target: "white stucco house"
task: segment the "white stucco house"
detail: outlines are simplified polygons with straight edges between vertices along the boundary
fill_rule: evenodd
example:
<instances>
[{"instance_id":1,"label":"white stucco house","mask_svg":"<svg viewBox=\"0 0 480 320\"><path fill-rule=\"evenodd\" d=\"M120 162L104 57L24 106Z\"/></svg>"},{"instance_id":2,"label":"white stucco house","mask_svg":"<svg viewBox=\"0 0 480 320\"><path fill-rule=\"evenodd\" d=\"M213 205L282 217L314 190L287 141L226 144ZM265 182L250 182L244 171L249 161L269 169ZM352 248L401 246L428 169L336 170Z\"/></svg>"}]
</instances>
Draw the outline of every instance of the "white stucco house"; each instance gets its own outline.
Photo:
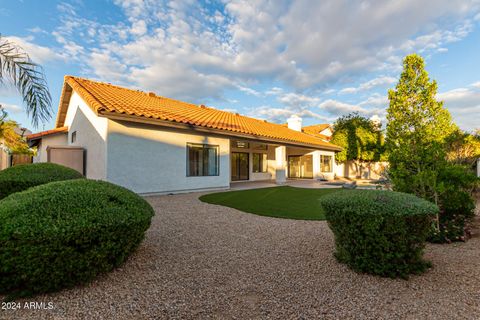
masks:
<instances>
[{"instance_id":1,"label":"white stucco house","mask_svg":"<svg viewBox=\"0 0 480 320\"><path fill-rule=\"evenodd\" d=\"M293 117L286 126L244 116L201 105L196 105L159 96L152 92L148 93L76 77L65 76L56 122L56 129L31 135L30 143L36 145L39 151L35 162L48 162L47 149L54 147L80 147L84 149L84 173L88 178L105 180L123 186L141 194L173 193L200 190L225 189L237 181L275 180L279 185L289 179L334 179L335 166L334 155L340 148L322 139L302 132L301 119Z\"/></svg>"}]
</instances>

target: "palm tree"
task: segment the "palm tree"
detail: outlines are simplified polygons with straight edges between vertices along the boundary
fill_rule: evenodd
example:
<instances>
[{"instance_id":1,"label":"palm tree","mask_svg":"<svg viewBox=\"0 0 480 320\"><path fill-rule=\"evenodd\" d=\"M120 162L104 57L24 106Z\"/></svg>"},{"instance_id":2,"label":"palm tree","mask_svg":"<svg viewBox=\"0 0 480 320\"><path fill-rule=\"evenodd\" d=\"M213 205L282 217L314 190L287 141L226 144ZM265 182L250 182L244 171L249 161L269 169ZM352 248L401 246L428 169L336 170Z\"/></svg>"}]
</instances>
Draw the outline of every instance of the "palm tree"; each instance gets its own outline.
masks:
<instances>
[{"instance_id":1,"label":"palm tree","mask_svg":"<svg viewBox=\"0 0 480 320\"><path fill-rule=\"evenodd\" d=\"M2 85L7 81L13 84L22 96L25 106L25 110L31 118L33 126L38 127L39 122L46 122L52 117L51 98L45 78L43 73L43 69L32 61L24 50L16 44L0 36L0 85Z\"/></svg>"}]
</instances>

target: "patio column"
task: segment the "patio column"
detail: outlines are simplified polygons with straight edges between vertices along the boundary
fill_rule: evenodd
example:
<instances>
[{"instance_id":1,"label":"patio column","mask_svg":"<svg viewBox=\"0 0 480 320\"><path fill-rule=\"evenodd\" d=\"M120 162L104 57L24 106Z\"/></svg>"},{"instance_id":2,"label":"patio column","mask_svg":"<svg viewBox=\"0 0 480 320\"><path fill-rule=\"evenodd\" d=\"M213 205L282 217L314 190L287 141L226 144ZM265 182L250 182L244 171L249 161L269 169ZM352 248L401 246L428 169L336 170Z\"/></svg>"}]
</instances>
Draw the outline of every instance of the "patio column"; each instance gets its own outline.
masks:
<instances>
[{"instance_id":1,"label":"patio column","mask_svg":"<svg viewBox=\"0 0 480 320\"><path fill-rule=\"evenodd\" d=\"M286 169L287 164L286 159L286 147L284 146L279 146L275 148L275 150L276 170L275 175L277 185L278 184L284 184L286 181L286 173L287 167Z\"/></svg>"},{"instance_id":2,"label":"patio column","mask_svg":"<svg viewBox=\"0 0 480 320\"><path fill-rule=\"evenodd\" d=\"M319 179L322 175L321 176L320 157L320 151L317 150L312 153L313 169L313 175L314 179Z\"/></svg>"}]
</instances>

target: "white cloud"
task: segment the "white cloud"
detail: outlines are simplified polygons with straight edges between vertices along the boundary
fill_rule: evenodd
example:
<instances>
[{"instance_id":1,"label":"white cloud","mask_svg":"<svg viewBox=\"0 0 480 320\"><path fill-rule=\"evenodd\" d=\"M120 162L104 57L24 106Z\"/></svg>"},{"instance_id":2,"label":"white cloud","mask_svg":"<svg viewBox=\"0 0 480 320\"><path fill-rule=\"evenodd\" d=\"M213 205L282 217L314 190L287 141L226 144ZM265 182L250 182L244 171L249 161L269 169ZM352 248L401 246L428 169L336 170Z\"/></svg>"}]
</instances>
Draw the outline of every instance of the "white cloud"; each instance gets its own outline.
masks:
<instances>
[{"instance_id":1,"label":"white cloud","mask_svg":"<svg viewBox=\"0 0 480 320\"><path fill-rule=\"evenodd\" d=\"M293 107L306 107L316 105L320 100L319 98L295 93L287 93L278 97L278 101L285 105Z\"/></svg>"},{"instance_id":2,"label":"white cloud","mask_svg":"<svg viewBox=\"0 0 480 320\"><path fill-rule=\"evenodd\" d=\"M83 63L86 73L93 74L105 81L112 81L111 75L129 84L179 98L203 100L221 96L225 89L234 88L236 83L249 83L253 81L274 80L301 93L304 89L331 84L344 77L352 78L373 70L398 70L401 66L401 57L412 50L430 52L441 52L446 44L464 38L472 29L472 20L479 8L475 0L378 1L370 3L341 0L314 2L303 0L293 2L260 0L256 1L232 0L225 4L221 11L209 12L196 1L165 1L115 0L127 16L124 21L110 25L79 17L72 6L61 4L62 24L54 34L66 55ZM365 86L349 90L364 90L380 84L366 82ZM113 61L112 71L107 72L106 61ZM269 90L261 95L281 94Z\"/></svg>"},{"instance_id":3,"label":"white cloud","mask_svg":"<svg viewBox=\"0 0 480 320\"><path fill-rule=\"evenodd\" d=\"M480 86L477 86L478 82L467 88L459 88L438 94L437 98L442 101L444 101L444 105L450 112L454 120L462 129L471 131L472 130L480 128Z\"/></svg>"},{"instance_id":4,"label":"white cloud","mask_svg":"<svg viewBox=\"0 0 480 320\"><path fill-rule=\"evenodd\" d=\"M8 113L19 113L23 111L22 107L19 106L14 104L11 104L0 102L0 106Z\"/></svg>"},{"instance_id":5,"label":"white cloud","mask_svg":"<svg viewBox=\"0 0 480 320\"><path fill-rule=\"evenodd\" d=\"M38 45L33 42L34 38L33 36L25 37L6 36L5 39L10 41L16 44L21 47L24 51L28 53L30 57L35 63L42 64L60 58L60 56L52 49L48 47Z\"/></svg>"},{"instance_id":6,"label":"white cloud","mask_svg":"<svg viewBox=\"0 0 480 320\"><path fill-rule=\"evenodd\" d=\"M247 115L257 118L267 120L271 122L278 123L285 123L288 118L293 115L299 116L303 119L315 119L319 121L326 122L331 122L332 118L314 112L308 109L300 110L293 110L287 107L281 108L268 106L260 106L250 110Z\"/></svg>"},{"instance_id":7,"label":"white cloud","mask_svg":"<svg viewBox=\"0 0 480 320\"><path fill-rule=\"evenodd\" d=\"M135 35L138 36L144 35L147 31L147 25L145 21L143 20L138 20L133 23L130 32Z\"/></svg>"},{"instance_id":8,"label":"white cloud","mask_svg":"<svg viewBox=\"0 0 480 320\"><path fill-rule=\"evenodd\" d=\"M259 92L251 88L239 85L237 85L237 88L241 91L247 94L252 95L258 97L259 97L263 95Z\"/></svg>"},{"instance_id":9,"label":"white cloud","mask_svg":"<svg viewBox=\"0 0 480 320\"><path fill-rule=\"evenodd\" d=\"M385 76L381 76L368 81L361 84L357 87L351 87L345 88L339 91L339 94L351 94L363 91L366 91L376 87L380 87L393 84L393 83L397 82L397 79L392 77Z\"/></svg>"},{"instance_id":10,"label":"white cloud","mask_svg":"<svg viewBox=\"0 0 480 320\"><path fill-rule=\"evenodd\" d=\"M368 110L355 104L351 104L332 99L329 99L325 101L321 103L320 103L318 107L322 110L325 111L330 114L335 116L339 116L353 112L358 112L362 114L367 114Z\"/></svg>"},{"instance_id":11,"label":"white cloud","mask_svg":"<svg viewBox=\"0 0 480 320\"><path fill-rule=\"evenodd\" d=\"M472 87L480 89L480 81L476 82L471 84Z\"/></svg>"}]
</instances>

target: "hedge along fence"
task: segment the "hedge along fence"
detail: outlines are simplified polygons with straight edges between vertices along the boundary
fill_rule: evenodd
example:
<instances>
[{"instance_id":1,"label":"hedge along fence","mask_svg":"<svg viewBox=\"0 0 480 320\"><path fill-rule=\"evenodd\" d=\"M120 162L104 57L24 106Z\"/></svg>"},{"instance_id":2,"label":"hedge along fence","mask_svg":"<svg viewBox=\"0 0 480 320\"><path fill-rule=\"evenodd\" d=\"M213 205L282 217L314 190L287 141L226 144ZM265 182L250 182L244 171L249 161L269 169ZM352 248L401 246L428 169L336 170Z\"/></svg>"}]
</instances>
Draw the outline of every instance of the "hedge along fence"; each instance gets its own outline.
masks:
<instances>
[{"instance_id":1,"label":"hedge along fence","mask_svg":"<svg viewBox=\"0 0 480 320\"><path fill-rule=\"evenodd\" d=\"M40 185L55 181L59 181L83 178L83 175L75 170L53 163L38 163L34 164L24 164L11 167L4 170L0 171L0 200L13 193L25 190L34 186Z\"/></svg>"},{"instance_id":2,"label":"hedge along fence","mask_svg":"<svg viewBox=\"0 0 480 320\"><path fill-rule=\"evenodd\" d=\"M326 195L320 199L321 203L325 210L326 218L334 234L336 250L335 255L339 261L346 264L356 271L391 277L400 277L405 278L411 273L421 273L431 266L429 262L422 260L425 241L429 233L432 222L439 209L436 205L412 195L397 192L373 190L346 190Z\"/></svg>"},{"instance_id":3,"label":"hedge along fence","mask_svg":"<svg viewBox=\"0 0 480 320\"><path fill-rule=\"evenodd\" d=\"M122 264L141 242L154 214L152 207L142 198L131 191L107 182L81 179L58 182L54 182L32 188L23 192L15 193L0 201L0 284L0 293L7 294L11 297L26 296L37 293L48 292L71 286L91 280L100 273L107 272Z\"/></svg>"}]
</instances>

